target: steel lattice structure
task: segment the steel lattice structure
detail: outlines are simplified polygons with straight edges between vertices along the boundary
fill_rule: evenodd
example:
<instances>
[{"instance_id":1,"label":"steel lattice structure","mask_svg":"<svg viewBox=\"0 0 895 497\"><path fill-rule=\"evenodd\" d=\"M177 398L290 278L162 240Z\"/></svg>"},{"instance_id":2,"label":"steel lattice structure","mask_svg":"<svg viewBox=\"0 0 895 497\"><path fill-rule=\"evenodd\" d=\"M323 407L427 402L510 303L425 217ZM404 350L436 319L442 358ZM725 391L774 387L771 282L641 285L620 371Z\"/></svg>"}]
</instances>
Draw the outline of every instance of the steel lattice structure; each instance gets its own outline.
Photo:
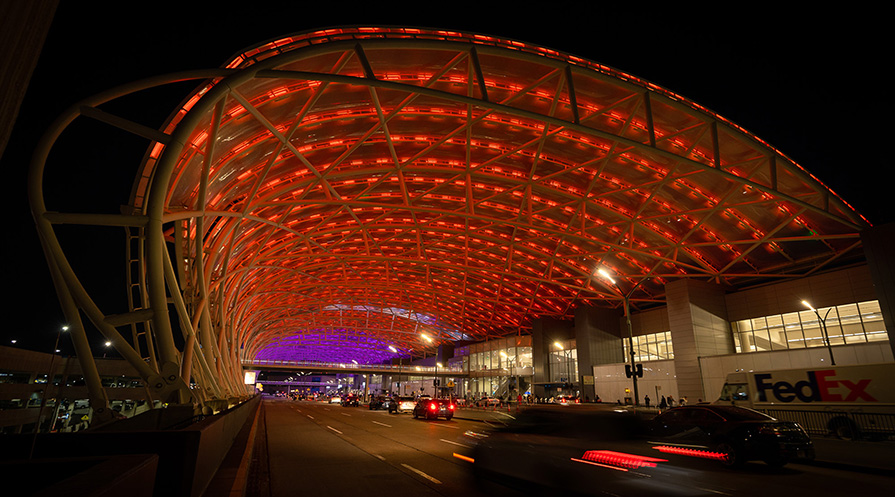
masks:
<instances>
[{"instance_id":1,"label":"steel lattice structure","mask_svg":"<svg viewBox=\"0 0 895 497\"><path fill-rule=\"evenodd\" d=\"M664 303L664 284L682 276L739 286L759 279L802 276L859 253L859 231L870 224L807 171L754 135L680 95L615 69L543 47L485 35L424 29L361 27L313 31L265 43L236 56L221 69L158 77L81 102L61 121L60 130L78 115L103 121L153 140L134 184L129 214L87 217L46 213L39 190L43 157L37 156L32 177L32 206L62 288L109 337L124 323L147 333L115 345L150 378L163 372L159 392L185 391L180 378L194 378L203 386L198 401L229 397L240 391L240 360L282 358L375 362L400 354L417 354L443 340L484 339L523 332L536 317L567 317L579 305L619 306L627 296L636 307ZM134 293L131 312L114 320L92 308L55 244L52 225L63 221L126 226L133 237ZM203 80L160 132L109 114L97 106L120 96L184 79ZM621 276L613 285L594 279L594 271L601 267ZM185 337L181 347L172 338L178 326ZM59 131L50 131L44 155ZM421 332L434 338L432 345L420 340Z\"/></svg>"}]
</instances>

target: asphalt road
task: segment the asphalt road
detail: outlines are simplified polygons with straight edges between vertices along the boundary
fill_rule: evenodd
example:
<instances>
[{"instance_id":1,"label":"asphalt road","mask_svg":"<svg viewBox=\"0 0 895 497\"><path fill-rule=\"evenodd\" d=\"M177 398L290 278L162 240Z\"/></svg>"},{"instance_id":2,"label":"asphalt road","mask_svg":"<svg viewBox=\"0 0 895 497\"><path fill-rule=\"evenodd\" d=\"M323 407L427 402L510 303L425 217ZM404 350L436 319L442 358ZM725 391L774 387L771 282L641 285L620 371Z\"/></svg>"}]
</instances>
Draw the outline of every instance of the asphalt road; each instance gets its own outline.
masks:
<instances>
[{"instance_id":1,"label":"asphalt road","mask_svg":"<svg viewBox=\"0 0 895 497\"><path fill-rule=\"evenodd\" d=\"M371 411L364 407L346 407L321 403L278 399L264 401L264 424L266 436L266 466L258 477L267 488L254 495L287 496L336 496L377 494L427 496L486 496L551 495L543 490L524 485L512 488L490 480L475 479L470 463L456 456L472 456L472 441L463 434L468 430L480 432L488 427L484 422L460 419L429 421L415 420L408 414L390 415L384 411ZM895 477L885 474L872 474L792 463L781 469L774 469L760 462L748 463L742 469L726 469L714 461L686 459L673 462L679 482L685 489L683 495L726 495L774 497L791 497L794 492L812 496L853 495L888 495L895 486ZM597 490L603 473L611 470L595 467L591 476Z\"/></svg>"}]
</instances>

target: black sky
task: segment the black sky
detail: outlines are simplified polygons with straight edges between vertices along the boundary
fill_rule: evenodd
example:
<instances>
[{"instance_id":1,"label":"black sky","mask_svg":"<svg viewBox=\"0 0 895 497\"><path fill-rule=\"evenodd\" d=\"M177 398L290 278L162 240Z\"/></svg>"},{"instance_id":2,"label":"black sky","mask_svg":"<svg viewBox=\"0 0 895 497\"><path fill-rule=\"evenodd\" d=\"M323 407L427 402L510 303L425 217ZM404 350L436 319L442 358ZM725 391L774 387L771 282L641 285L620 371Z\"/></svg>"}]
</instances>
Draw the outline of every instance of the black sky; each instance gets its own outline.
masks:
<instances>
[{"instance_id":1,"label":"black sky","mask_svg":"<svg viewBox=\"0 0 895 497\"><path fill-rule=\"evenodd\" d=\"M25 190L27 164L41 134L65 108L79 99L139 78L188 69L217 67L242 49L286 34L323 27L364 24L421 26L483 32L535 43L578 55L642 77L699 103L757 135L810 171L876 225L895 220L888 203L892 180L885 177L892 168L890 145L892 104L885 78L892 43L883 26L885 16L880 12L781 12L757 8L714 15L680 9L614 8L598 2L546 3L499 2L500 8L479 3L329 2L332 7L307 7L308 2L183 3L147 2L142 9L125 15L122 3L61 2L0 167L7 175L9 220L4 245L4 287L14 295L5 299L7 320L0 326L3 345L15 336L21 347L48 351L63 320L29 210ZM53 166L63 180L47 188L66 201L79 201L85 210L115 213L126 200L134 173L145 148L137 142L132 163L123 163L108 145L82 138L67 157L53 156ZM136 118L156 128L194 85L157 95ZM96 178L91 190L68 191L66 178L86 174ZM97 292L110 285L119 294L120 282L97 282ZM110 188L120 192L117 197L102 197ZM89 253L82 266L90 268Z\"/></svg>"}]
</instances>

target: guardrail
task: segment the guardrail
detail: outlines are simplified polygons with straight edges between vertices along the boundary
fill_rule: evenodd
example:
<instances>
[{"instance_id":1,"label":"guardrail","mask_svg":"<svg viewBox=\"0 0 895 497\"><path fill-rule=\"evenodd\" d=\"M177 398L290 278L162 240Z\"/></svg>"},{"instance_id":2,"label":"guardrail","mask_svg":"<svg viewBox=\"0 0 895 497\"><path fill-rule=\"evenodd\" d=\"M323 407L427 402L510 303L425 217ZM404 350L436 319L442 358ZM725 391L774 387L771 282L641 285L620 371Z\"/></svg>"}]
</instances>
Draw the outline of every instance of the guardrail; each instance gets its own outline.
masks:
<instances>
[{"instance_id":1,"label":"guardrail","mask_svg":"<svg viewBox=\"0 0 895 497\"><path fill-rule=\"evenodd\" d=\"M838 411L810 411L779 409L758 409L762 412L781 420L797 422L811 435L834 435L841 439L848 440L856 440L862 438L883 438L895 435L895 414L890 414Z\"/></svg>"}]
</instances>

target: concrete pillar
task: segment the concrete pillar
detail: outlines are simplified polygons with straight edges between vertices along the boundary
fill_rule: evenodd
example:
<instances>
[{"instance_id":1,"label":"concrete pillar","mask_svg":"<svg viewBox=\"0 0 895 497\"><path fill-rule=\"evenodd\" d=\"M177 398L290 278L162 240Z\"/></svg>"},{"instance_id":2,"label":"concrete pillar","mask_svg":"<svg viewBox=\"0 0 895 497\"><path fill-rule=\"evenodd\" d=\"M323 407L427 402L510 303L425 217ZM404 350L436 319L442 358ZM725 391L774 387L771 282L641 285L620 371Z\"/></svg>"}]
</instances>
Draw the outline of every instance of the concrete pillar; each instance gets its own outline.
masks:
<instances>
[{"instance_id":1,"label":"concrete pillar","mask_svg":"<svg viewBox=\"0 0 895 497\"><path fill-rule=\"evenodd\" d=\"M577 348L579 383L581 387L581 395L593 400L596 392L593 377L593 367L597 365L624 362L623 345L621 340L623 312L619 310L584 306L575 309L575 317L574 326ZM585 381L585 377L589 377L589 381Z\"/></svg>"},{"instance_id":2,"label":"concrete pillar","mask_svg":"<svg viewBox=\"0 0 895 497\"><path fill-rule=\"evenodd\" d=\"M679 279L666 284L666 296L668 316L673 346L675 367L679 396L686 396L692 405L699 399L709 401L703 386L699 357L714 355L733 354L735 350L728 320L723 286L687 279Z\"/></svg>"},{"instance_id":3,"label":"concrete pillar","mask_svg":"<svg viewBox=\"0 0 895 497\"><path fill-rule=\"evenodd\" d=\"M867 229L861 232L861 237L865 255L870 271L889 339L889 343L895 356L895 302L895 260L891 257L895 252L895 223L888 224Z\"/></svg>"}]
</instances>

